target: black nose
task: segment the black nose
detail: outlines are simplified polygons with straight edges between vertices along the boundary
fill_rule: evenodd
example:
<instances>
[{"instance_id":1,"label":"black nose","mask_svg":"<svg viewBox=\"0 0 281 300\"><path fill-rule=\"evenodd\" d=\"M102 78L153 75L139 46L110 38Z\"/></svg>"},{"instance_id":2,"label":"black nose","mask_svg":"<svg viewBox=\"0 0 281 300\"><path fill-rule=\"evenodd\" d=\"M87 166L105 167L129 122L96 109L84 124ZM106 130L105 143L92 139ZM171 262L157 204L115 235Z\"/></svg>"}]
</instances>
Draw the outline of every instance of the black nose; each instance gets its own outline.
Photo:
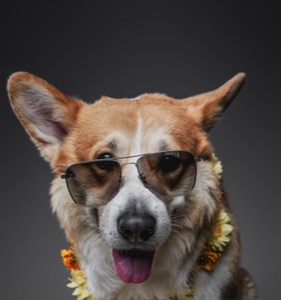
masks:
<instances>
[{"instance_id":1,"label":"black nose","mask_svg":"<svg viewBox=\"0 0 281 300\"><path fill-rule=\"evenodd\" d=\"M135 243L146 241L154 235L156 223L155 218L151 216L146 214L140 215L122 214L124 215L120 216L117 222L118 224L118 230L120 234L121 234L123 238L130 242Z\"/></svg>"}]
</instances>

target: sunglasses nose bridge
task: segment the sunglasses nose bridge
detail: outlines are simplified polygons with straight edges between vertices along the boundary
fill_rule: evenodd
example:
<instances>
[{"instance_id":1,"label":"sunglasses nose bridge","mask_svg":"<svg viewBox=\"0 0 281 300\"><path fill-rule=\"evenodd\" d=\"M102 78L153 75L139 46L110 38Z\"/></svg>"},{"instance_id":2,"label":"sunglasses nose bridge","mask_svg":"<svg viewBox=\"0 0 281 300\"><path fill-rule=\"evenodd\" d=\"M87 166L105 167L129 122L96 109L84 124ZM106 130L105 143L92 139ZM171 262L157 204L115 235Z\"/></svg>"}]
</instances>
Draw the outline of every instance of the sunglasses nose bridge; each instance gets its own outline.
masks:
<instances>
[{"instance_id":1,"label":"sunglasses nose bridge","mask_svg":"<svg viewBox=\"0 0 281 300\"><path fill-rule=\"evenodd\" d=\"M128 165L135 165L135 167L137 167L137 163L135 162L127 162L119 164L121 165L121 167L122 171L124 167Z\"/></svg>"},{"instance_id":2,"label":"sunglasses nose bridge","mask_svg":"<svg viewBox=\"0 0 281 300\"><path fill-rule=\"evenodd\" d=\"M127 162L120 164L123 176L124 177L126 177L126 175L130 177L134 174L138 176L139 178L139 174L138 161L129 161L131 162ZM129 170L127 169L124 173L124 168L127 166L131 166L129 165L133 165L136 167L132 170L133 169ZM133 172L136 171L136 173Z\"/></svg>"}]
</instances>

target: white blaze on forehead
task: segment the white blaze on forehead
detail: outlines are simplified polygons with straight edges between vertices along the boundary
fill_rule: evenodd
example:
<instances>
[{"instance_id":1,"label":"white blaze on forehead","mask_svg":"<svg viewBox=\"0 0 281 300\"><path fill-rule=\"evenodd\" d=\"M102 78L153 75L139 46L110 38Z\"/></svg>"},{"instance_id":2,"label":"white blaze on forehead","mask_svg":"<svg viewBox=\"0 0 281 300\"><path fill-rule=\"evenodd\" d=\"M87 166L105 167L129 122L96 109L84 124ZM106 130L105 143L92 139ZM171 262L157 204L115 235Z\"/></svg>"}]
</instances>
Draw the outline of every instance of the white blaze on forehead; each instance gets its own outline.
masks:
<instances>
[{"instance_id":1,"label":"white blaze on forehead","mask_svg":"<svg viewBox=\"0 0 281 300\"><path fill-rule=\"evenodd\" d=\"M137 122L137 126L135 134L131 142L131 147L129 155L130 156L142 154L142 147L143 133L142 118L140 114L138 114ZM133 159L129 161L132 162L134 161L138 158L131 158Z\"/></svg>"},{"instance_id":2,"label":"white blaze on forehead","mask_svg":"<svg viewBox=\"0 0 281 300\"><path fill-rule=\"evenodd\" d=\"M142 149L143 132L142 127L142 119L140 114L138 114L137 120L137 124L135 133L132 138L129 142L129 153L127 154L130 158L128 159L127 163L123 166L122 170L123 174L125 177L125 181L129 181L128 180L132 181L136 180L137 184L141 184L138 178L138 172L136 167L135 164L139 157L138 155L143 154ZM137 156L135 157L131 157L129 156ZM120 141L119 139L118 144L118 146Z\"/></svg>"},{"instance_id":3,"label":"white blaze on forehead","mask_svg":"<svg viewBox=\"0 0 281 300\"><path fill-rule=\"evenodd\" d=\"M171 136L166 132L164 127L159 124L155 119L152 120L150 116L146 115L142 115L139 111L137 118L137 124L135 132L133 137L130 142L130 150L128 156L132 156L137 155L162 151L172 148L174 148L174 150L178 150L171 138ZM131 158L129 162L135 162L138 158Z\"/></svg>"}]
</instances>

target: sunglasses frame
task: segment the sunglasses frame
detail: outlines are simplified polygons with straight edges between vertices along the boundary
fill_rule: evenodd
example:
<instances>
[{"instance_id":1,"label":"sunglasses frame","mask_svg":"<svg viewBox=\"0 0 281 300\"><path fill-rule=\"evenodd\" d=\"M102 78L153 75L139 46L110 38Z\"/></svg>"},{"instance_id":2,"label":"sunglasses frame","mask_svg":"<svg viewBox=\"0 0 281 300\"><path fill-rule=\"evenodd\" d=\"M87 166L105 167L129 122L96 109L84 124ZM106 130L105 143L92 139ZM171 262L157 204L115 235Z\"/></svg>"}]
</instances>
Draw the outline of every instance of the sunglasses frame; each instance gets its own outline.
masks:
<instances>
[{"instance_id":1,"label":"sunglasses frame","mask_svg":"<svg viewBox=\"0 0 281 300\"><path fill-rule=\"evenodd\" d=\"M120 165L121 175L120 182L122 179L122 170L123 166L129 164L133 164L136 166L138 173L140 179L144 186L148 189L154 194L156 194L149 188L148 184L146 184L144 176L142 174L139 169L138 164L139 159L143 157L148 156L155 154L169 153L178 152L182 152L187 153L192 156L194 160L195 172L195 177L193 185L190 190L183 194L178 196L182 196L187 194L193 190L196 181L197 169L197 162L201 161L201 157L199 156L194 156L190 151L184 150L163 150L165 151L154 152L136 155L128 156L113 158L97 159L84 161L72 164L68 166L64 174L61 174L60 177L61 179L65 179L69 194L75 203L80 206L87 207L87 206L94 207L94 205L87 205L79 203L75 200L72 194L68 184L67 178L69 178L72 176L69 174L67 174L69 169L78 165L80 166L85 164L89 164L97 162L103 162L112 161L116 162ZM123 165L119 160L132 158L136 158L134 157L139 157L135 162L131 162L123 163ZM161 196L161 198L171 198L171 196Z\"/></svg>"}]
</instances>

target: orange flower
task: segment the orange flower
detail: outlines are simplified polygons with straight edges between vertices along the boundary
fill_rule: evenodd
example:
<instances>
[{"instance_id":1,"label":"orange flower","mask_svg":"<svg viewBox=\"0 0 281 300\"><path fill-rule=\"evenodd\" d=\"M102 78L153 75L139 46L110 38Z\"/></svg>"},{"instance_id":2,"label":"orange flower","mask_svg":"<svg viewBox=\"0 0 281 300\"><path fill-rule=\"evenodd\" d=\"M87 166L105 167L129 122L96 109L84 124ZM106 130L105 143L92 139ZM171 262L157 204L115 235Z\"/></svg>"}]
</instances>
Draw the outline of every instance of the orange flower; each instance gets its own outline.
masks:
<instances>
[{"instance_id":1,"label":"orange flower","mask_svg":"<svg viewBox=\"0 0 281 300\"><path fill-rule=\"evenodd\" d=\"M73 246L70 246L69 250L63 249L61 252L61 256L63 260L64 265L66 266L67 270L75 270L79 269L79 265L77 259L76 254L75 254Z\"/></svg>"},{"instance_id":2,"label":"orange flower","mask_svg":"<svg viewBox=\"0 0 281 300\"><path fill-rule=\"evenodd\" d=\"M207 271L210 271L214 269L218 258L223 254L216 252L213 251L211 246L209 244L204 250L198 260L198 267Z\"/></svg>"}]
</instances>

